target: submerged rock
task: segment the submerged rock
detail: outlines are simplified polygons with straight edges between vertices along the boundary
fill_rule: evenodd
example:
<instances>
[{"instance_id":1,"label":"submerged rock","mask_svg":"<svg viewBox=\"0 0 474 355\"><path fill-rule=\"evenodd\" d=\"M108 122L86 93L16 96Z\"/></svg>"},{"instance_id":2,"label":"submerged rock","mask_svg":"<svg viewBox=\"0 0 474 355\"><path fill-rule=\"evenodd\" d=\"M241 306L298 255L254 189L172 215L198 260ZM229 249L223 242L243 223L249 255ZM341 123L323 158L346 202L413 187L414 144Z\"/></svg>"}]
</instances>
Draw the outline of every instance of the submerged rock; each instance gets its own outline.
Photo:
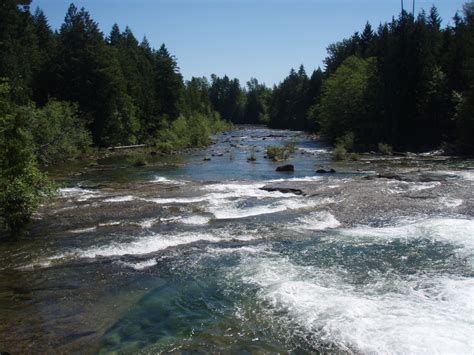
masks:
<instances>
[{"instance_id":1,"label":"submerged rock","mask_svg":"<svg viewBox=\"0 0 474 355\"><path fill-rule=\"evenodd\" d=\"M294 166L290 164L285 165L281 166L280 166L276 168L276 171L279 172L294 172Z\"/></svg>"}]
</instances>

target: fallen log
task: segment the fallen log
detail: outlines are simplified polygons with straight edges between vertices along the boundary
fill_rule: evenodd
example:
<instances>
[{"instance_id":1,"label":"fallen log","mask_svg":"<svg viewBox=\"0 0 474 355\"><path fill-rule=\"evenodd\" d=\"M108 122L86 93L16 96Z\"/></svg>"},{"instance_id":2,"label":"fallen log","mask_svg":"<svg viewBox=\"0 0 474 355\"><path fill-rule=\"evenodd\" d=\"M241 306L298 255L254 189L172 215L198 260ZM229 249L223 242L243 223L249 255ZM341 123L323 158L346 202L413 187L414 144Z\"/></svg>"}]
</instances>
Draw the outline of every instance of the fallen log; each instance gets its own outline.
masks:
<instances>
[{"instance_id":1,"label":"fallen log","mask_svg":"<svg viewBox=\"0 0 474 355\"><path fill-rule=\"evenodd\" d=\"M112 147L108 147L107 149L112 151L114 150L131 149L142 148L147 147L147 144L139 144L137 145L120 146Z\"/></svg>"}]
</instances>

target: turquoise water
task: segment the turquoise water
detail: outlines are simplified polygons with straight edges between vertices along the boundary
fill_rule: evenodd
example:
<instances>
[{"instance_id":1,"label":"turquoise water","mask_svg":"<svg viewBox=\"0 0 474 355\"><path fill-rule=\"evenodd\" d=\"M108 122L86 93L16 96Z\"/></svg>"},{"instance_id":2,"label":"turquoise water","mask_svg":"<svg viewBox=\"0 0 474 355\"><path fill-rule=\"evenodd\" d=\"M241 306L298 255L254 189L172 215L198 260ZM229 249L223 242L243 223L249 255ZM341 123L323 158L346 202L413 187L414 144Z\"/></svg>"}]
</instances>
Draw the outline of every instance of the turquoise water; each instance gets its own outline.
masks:
<instances>
[{"instance_id":1,"label":"turquoise water","mask_svg":"<svg viewBox=\"0 0 474 355\"><path fill-rule=\"evenodd\" d=\"M365 155L359 162L331 163L327 146L301 133L250 127L215 136L216 144L205 150L138 169L119 161L104 161L98 166L68 180L59 197L44 207L32 227L32 237L0 244L0 304L0 351L108 353L211 352L242 353L267 352L328 353L472 353L474 279L473 274L474 201L472 161L432 157L384 158ZM298 148L289 161L276 163L264 158L265 147L295 140ZM306 192L305 196L260 189L267 184L298 187ZM412 178L404 181L364 177L388 169ZM276 166L288 163L295 164L295 173L276 173ZM337 174L315 174L320 167L337 169ZM246 161L252 152L258 157L255 163Z\"/></svg>"}]
</instances>

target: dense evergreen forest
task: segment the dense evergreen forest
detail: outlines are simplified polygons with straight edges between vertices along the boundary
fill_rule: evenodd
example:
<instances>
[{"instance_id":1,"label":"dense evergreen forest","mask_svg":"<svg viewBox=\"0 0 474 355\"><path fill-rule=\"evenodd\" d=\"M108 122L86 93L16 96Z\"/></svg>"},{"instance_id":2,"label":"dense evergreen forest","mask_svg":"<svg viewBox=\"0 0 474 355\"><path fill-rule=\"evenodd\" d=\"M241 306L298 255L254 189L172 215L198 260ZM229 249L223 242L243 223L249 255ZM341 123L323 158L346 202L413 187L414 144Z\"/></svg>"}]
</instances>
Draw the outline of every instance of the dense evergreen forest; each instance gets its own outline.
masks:
<instances>
[{"instance_id":1,"label":"dense evergreen forest","mask_svg":"<svg viewBox=\"0 0 474 355\"><path fill-rule=\"evenodd\" d=\"M474 1L466 2L462 14L456 14L450 25L443 28L436 7L415 17L405 12L374 30L370 24L349 38L329 46L324 70L319 68L308 75L302 65L270 89L253 78L243 87L239 80L227 77L194 78L184 81L175 58L163 44L158 50L152 48L146 38L139 41L128 26L123 31L115 24L109 34L103 34L88 12L70 5L61 28L53 32L42 10L31 11L31 0L3 0L0 6L0 90L1 168L0 181L1 219L10 230L19 231L42 199L55 189L38 167L80 157L95 147L145 143L163 151L208 144L210 133L228 128L229 122L267 124L271 127L304 130L319 133L343 151L375 150L380 148L417 151L445 147L458 154L473 154L474 147Z\"/></svg>"}]
</instances>

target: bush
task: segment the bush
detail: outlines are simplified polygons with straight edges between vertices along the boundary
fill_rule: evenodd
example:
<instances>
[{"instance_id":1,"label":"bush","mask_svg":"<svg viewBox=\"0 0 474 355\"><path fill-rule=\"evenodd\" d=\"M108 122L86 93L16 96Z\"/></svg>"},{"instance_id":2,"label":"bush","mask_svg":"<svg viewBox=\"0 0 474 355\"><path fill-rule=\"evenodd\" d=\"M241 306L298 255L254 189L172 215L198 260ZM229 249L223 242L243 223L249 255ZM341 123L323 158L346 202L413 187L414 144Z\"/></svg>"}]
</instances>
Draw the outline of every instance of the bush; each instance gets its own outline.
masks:
<instances>
[{"instance_id":1,"label":"bush","mask_svg":"<svg viewBox=\"0 0 474 355\"><path fill-rule=\"evenodd\" d=\"M229 123L220 119L218 115L212 115L207 116L199 113L195 113L188 116L181 115L175 120L171 122L165 121L162 128L159 132L157 137L154 143L159 150L166 151L182 148L206 146L210 143L210 135L214 133L228 129L231 127Z\"/></svg>"},{"instance_id":2,"label":"bush","mask_svg":"<svg viewBox=\"0 0 474 355\"><path fill-rule=\"evenodd\" d=\"M351 151L354 147L354 142L355 138L354 133L350 132L336 139L336 145L339 145L343 147L348 151Z\"/></svg>"},{"instance_id":3,"label":"bush","mask_svg":"<svg viewBox=\"0 0 474 355\"><path fill-rule=\"evenodd\" d=\"M137 153L133 153L128 159L128 160L130 163L132 165L136 167L142 167L148 165L148 160L146 155L142 152L135 152Z\"/></svg>"},{"instance_id":4,"label":"bush","mask_svg":"<svg viewBox=\"0 0 474 355\"><path fill-rule=\"evenodd\" d=\"M357 153L353 153L355 152L351 153L348 155L348 159L354 161L358 161L360 159L360 155Z\"/></svg>"},{"instance_id":5,"label":"bush","mask_svg":"<svg viewBox=\"0 0 474 355\"><path fill-rule=\"evenodd\" d=\"M296 148L296 143L295 141L291 141L284 144L284 146L273 146L271 145L266 147L266 154L268 158L274 160L272 161L277 161L289 159L291 154L295 152Z\"/></svg>"},{"instance_id":6,"label":"bush","mask_svg":"<svg viewBox=\"0 0 474 355\"><path fill-rule=\"evenodd\" d=\"M392 147L390 145L382 143L378 143L378 149L381 154L386 155L392 155L393 151Z\"/></svg>"},{"instance_id":7,"label":"bush","mask_svg":"<svg viewBox=\"0 0 474 355\"><path fill-rule=\"evenodd\" d=\"M17 176L5 186L5 188L0 195L0 218L4 226L12 235L16 235L22 232L30 220L31 216L37 209L44 199L54 194L54 187L45 174L42 173L35 167L31 164L21 175Z\"/></svg>"},{"instance_id":8,"label":"bush","mask_svg":"<svg viewBox=\"0 0 474 355\"><path fill-rule=\"evenodd\" d=\"M288 157L287 151L284 147L274 146L268 146L266 149L266 153L268 158L274 161L283 160L287 159Z\"/></svg>"},{"instance_id":9,"label":"bush","mask_svg":"<svg viewBox=\"0 0 474 355\"><path fill-rule=\"evenodd\" d=\"M251 149L249 157L247 157L247 161L253 162L257 160L256 155L256 150L255 146L252 146Z\"/></svg>"},{"instance_id":10,"label":"bush","mask_svg":"<svg viewBox=\"0 0 474 355\"><path fill-rule=\"evenodd\" d=\"M339 144L337 144L333 150L332 153L332 159L337 161L346 160L347 158L347 151L343 145Z\"/></svg>"},{"instance_id":11,"label":"bush","mask_svg":"<svg viewBox=\"0 0 474 355\"><path fill-rule=\"evenodd\" d=\"M45 107L32 110L32 114L28 124L32 136L36 154L38 161L43 164L53 164L62 161L75 158L87 151L92 143L92 139L90 133L86 130L84 121L78 115L78 109L77 105L66 102L50 101Z\"/></svg>"},{"instance_id":12,"label":"bush","mask_svg":"<svg viewBox=\"0 0 474 355\"><path fill-rule=\"evenodd\" d=\"M32 136L28 129L28 124L35 113L35 108L31 106L17 106L11 102L8 96L10 88L5 84L0 84L0 91L0 195L0 227L5 228L13 235L19 234L28 223L32 215L44 199L53 193L54 189L45 174L41 173L36 166L36 160L32 150L34 146Z\"/></svg>"}]
</instances>

